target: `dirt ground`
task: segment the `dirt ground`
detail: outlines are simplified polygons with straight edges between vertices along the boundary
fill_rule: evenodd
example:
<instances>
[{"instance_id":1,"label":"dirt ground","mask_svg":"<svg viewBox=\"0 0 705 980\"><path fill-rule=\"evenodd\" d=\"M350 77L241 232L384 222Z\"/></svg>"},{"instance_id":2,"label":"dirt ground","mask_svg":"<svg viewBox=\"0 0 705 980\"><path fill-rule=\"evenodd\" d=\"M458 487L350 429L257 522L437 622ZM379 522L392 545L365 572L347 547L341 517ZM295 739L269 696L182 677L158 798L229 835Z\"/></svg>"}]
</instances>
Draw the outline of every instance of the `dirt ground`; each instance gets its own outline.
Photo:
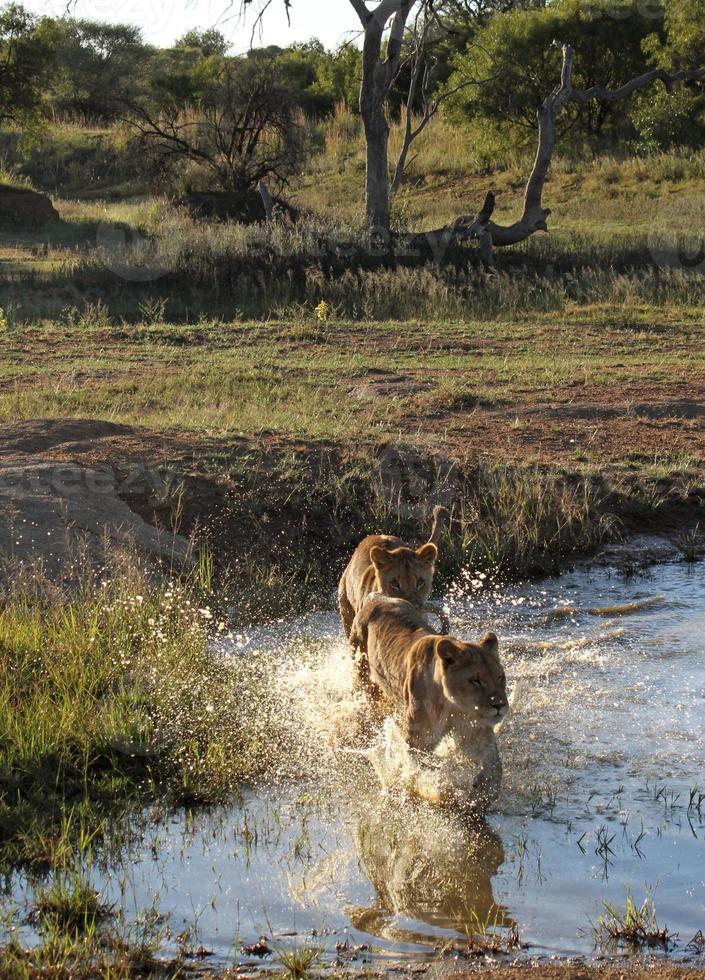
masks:
<instances>
[{"instance_id":1,"label":"dirt ground","mask_svg":"<svg viewBox=\"0 0 705 980\"><path fill-rule=\"evenodd\" d=\"M616 964L589 966L578 962L549 964L543 963L512 965L483 965L472 971L459 970L446 975L454 980L459 980L470 973L482 972L503 980L522 980L533 977L537 980L631 980L638 977L647 977L653 980L702 980L705 976L705 968L674 966L655 961L644 963L626 961L622 964Z\"/></svg>"},{"instance_id":2,"label":"dirt ground","mask_svg":"<svg viewBox=\"0 0 705 980\"><path fill-rule=\"evenodd\" d=\"M625 460L640 461L674 455L692 456L702 460L705 448L705 385L689 381L676 383L649 390L638 384L574 389L561 389L553 393L551 400L537 403L534 397L527 396L506 409L483 408L452 410L425 422L426 433L434 440L445 437L459 455L465 458L488 456L526 463L530 461L559 465L568 465L583 461L621 462ZM410 417L408 423L412 426L420 421Z\"/></svg>"},{"instance_id":3,"label":"dirt ground","mask_svg":"<svg viewBox=\"0 0 705 980\"><path fill-rule=\"evenodd\" d=\"M624 961L587 964L579 960L550 962L542 961L528 961L510 964L494 962L483 959L474 964L455 965L443 962L426 965L416 963L412 968L408 964L390 965L384 973L368 972L362 973L352 970L348 973L324 974L320 976L350 977L355 978L364 976L366 980L389 980L393 978L436 978L444 980L461 980L481 974L502 980L636 980L643 977L652 980L705 980L705 967L670 964L664 961L625 957ZM243 980L253 974L231 971L221 976L219 980ZM220 975L205 972L200 973L196 974L214 980ZM263 971L259 976L273 976L277 975Z\"/></svg>"}]
</instances>

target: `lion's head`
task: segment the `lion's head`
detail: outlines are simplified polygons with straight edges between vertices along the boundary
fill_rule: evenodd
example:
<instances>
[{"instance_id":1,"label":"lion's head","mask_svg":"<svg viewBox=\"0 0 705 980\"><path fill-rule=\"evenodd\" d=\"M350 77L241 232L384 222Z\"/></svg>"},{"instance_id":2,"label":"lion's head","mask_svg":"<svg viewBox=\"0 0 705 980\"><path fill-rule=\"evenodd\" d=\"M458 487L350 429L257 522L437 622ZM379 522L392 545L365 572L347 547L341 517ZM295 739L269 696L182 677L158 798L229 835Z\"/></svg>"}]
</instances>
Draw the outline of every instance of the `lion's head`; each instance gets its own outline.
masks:
<instances>
[{"instance_id":1,"label":"lion's head","mask_svg":"<svg viewBox=\"0 0 705 980\"><path fill-rule=\"evenodd\" d=\"M376 590L390 597L404 599L419 607L426 603L431 593L435 564L439 551L434 543L428 543L415 550L404 546L389 548L379 545L371 548L370 557L376 571Z\"/></svg>"},{"instance_id":2,"label":"lion's head","mask_svg":"<svg viewBox=\"0 0 705 980\"><path fill-rule=\"evenodd\" d=\"M439 638L435 648L442 665L442 681L445 695L460 711L494 726L504 717L508 708L505 674L499 658L498 639L494 633L488 632L478 644L461 642L451 637Z\"/></svg>"}]
</instances>

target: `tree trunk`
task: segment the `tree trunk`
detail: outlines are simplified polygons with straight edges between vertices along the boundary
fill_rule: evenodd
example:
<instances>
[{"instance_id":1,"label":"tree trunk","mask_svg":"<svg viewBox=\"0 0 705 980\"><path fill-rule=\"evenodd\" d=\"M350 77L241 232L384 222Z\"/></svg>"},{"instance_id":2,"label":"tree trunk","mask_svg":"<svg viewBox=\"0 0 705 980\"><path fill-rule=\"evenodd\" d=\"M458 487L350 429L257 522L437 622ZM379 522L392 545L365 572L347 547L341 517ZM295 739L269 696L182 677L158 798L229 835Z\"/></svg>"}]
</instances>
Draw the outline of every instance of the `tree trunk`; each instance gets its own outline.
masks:
<instances>
[{"instance_id":1,"label":"tree trunk","mask_svg":"<svg viewBox=\"0 0 705 980\"><path fill-rule=\"evenodd\" d=\"M390 131L386 113L386 103L392 83L398 72L405 26L414 0L382 0L373 11L369 11L361 0L350 0L357 11L364 29L360 109L366 140L366 217L369 228L388 236L390 225L390 194L388 148ZM385 59L382 56L384 30L391 17L392 22Z\"/></svg>"},{"instance_id":2,"label":"tree trunk","mask_svg":"<svg viewBox=\"0 0 705 980\"><path fill-rule=\"evenodd\" d=\"M363 116L366 144L366 213L367 223L370 228L388 233L390 225L390 205L388 161L389 128L383 104L367 111Z\"/></svg>"},{"instance_id":3,"label":"tree trunk","mask_svg":"<svg viewBox=\"0 0 705 980\"><path fill-rule=\"evenodd\" d=\"M443 228L412 236L411 245L421 246L424 241L432 250L437 261L447 249L472 239L479 240L484 266L493 267L492 246L507 246L520 243L539 231L547 232L547 219L551 212L542 206L542 195L549 171L555 145L556 117L561 108L569 101L586 104L594 100L605 102L619 101L657 80L663 81L669 91L677 82L705 80L705 68L683 70L673 73L660 69L654 69L629 81L617 89L611 91L597 85L583 91L572 88L573 52L571 46L554 41L554 45L561 50L563 58L560 84L546 97L538 113L538 145L533 167L526 186L522 216L509 226L499 225L489 219L494 205L494 197L486 200L480 215L474 217L462 216Z\"/></svg>"},{"instance_id":4,"label":"tree trunk","mask_svg":"<svg viewBox=\"0 0 705 980\"><path fill-rule=\"evenodd\" d=\"M390 214L388 158L389 126L386 115L385 103L388 90L385 67L381 57L384 24L373 16L366 25L363 52L363 70L360 94L360 109L366 140L366 214L368 226L388 233Z\"/></svg>"}]
</instances>

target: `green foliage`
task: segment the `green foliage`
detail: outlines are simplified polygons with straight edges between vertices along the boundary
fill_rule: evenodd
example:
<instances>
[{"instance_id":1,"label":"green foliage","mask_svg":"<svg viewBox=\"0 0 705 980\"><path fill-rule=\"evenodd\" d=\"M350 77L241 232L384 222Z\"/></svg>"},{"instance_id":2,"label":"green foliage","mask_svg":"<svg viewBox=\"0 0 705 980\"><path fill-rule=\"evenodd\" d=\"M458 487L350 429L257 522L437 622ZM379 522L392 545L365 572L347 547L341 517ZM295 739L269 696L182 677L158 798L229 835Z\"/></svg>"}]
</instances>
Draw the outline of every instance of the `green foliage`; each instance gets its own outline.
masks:
<instances>
[{"instance_id":1,"label":"green foliage","mask_svg":"<svg viewBox=\"0 0 705 980\"><path fill-rule=\"evenodd\" d=\"M580 89L599 84L609 87L616 87L647 68L642 43L660 22L644 15L642 5L629 0L597 0L587 5L581 0L557 0L548 7L526 10L515 10L493 17L455 62L456 71L449 81L452 86L468 79L481 80L483 84L467 86L452 99L452 108L456 118L502 125L505 131L530 132L533 140L537 109L557 84L560 74L560 53L551 46L554 38L570 43L575 51L574 85ZM561 131L572 141L591 140L624 130L628 111L622 103L608 104L593 102L585 106L568 105L565 110Z\"/></svg>"},{"instance_id":2,"label":"green foliage","mask_svg":"<svg viewBox=\"0 0 705 980\"><path fill-rule=\"evenodd\" d=\"M229 43L222 33L215 28L210 28L200 31L194 28L182 36L173 46L177 49L197 49L205 58L214 55L222 57L226 55L230 47Z\"/></svg>"},{"instance_id":3,"label":"green foliage","mask_svg":"<svg viewBox=\"0 0 705 980\"><path fill-rule=\"evenodd\" d=\"M126 24L104 23L86 19L34 17L19 4L11 3L0 9L0 55L4 54L0 75L0 122L12 122L27 131L50 113L58 118L103 124L114 122L121 114L124 101L159 93L177 98L199 98L198 77L206 62L227 57L230 44L216 28L189 31L169 49L157 49L143 42L139 28ZM345 45L335 52L327 52L318 40L283 48L275 46L251 50L245 60L273 65L289 97L308 115L317 117L331 112L337 103L357 106L361 55L356 45Z\"/></svg>"},{"instance_id":4,"label":"green foliage","mask_svg":"<svg viewBox=\"0 0 705 980\"><path fill-rule=\"evenodd\" d=\"M669 93L663 87L645 92L636 102L631 115L638 137L633 146L639 152L652 153L677 147L687 147L695 149L703 145L705 138L705 99L687 88L681 88Z\"/></svg>"},{"instance_id":5,"label":"green foliage","mask_svg":"<svg viewBox=\"0 0 705 980\"><path fill-rule=\"evenodd\" d=\"M250 60L259 61L263 60L275 65L290 92L307 115L318 117L331 113L337 104L343 104L350 108L357 107L361 72L361 51L353 45L344 45L334 52L327 52L319 41L315 40L285 48L270 47L251 50L247 55Z\"/></svg>"},{"instance_id":6,"label":"green foliage","mask_svg":"<svg viewBox=\"0 0 705 980\"><path fill-rule=\"evenodd\" d=\"M317 67L316 81L313 86L313 91L323 96L331 107L343 105L352 110L357 110L359 99L359 89L362 70L361 51L353 45L343 45L334 52L321 59Z\"/></svg>"},{"instance_id":7,"label":"green foliage","mask_svg":"<svg viewBox=\"0 0 705 980\"><path fill-rule=\"evenodd\" d=\"M115 120L120 113L121 99L134 93L149 61L150 49L143 44L139 29L130 25L100 23L66 17L53 22L54 46L57 71L51 91L52 108L65 116L103 122Z\"/></svg>"},{"instance_id":8,"label":"green foliage","mask_svg":"<svg viewBox=\"0 0 705 980\"><path fill-rule=\"evenodd\" d=\"M46 19L39 20L27 12L21 5L12 3L0 8L0 124L13 124L22 128L27 141L36 136L45 102L46 87L55 69L52 22Z\"/></svg>"},{"instance_id":9,"label":"green foliage","mask_svg":"<svg viewBox=\"0 0 705 980\"><path fill-rule=\"evenodd\" d=\"M666 0L664 23L665 31L665 41L660 45L658 37L650 39L649 46L657 62L668 68L676 69L687 67L693 68L705 66L705 0Z\"/></svg>"}]
</instances>

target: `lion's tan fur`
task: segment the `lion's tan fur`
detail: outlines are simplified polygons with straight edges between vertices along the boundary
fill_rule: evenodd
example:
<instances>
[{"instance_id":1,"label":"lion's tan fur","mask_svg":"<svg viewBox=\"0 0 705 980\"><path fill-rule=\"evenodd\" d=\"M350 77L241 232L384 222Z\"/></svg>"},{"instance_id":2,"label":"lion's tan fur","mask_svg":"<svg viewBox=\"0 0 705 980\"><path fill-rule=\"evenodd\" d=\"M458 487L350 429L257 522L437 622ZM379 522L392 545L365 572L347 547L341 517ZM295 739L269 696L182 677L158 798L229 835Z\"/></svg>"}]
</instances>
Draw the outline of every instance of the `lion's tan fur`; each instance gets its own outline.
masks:
<instances>
[{"instance_id":1,"label":"lion's tan fur","mask_svg":"<svg viewBox=\"0 0 705 980\"><path fill-rule=\"evenodd\" d=\"M443 507L435 507L432 533L428 542L417 549L407 546L397 537L386 535L370 535L359 544L341 578L338 591L339 604L342 623L346 638L350 637L353 619L371 593L380 593L386 596L405 599L420 609L426 606L431 592L440 536L449 513Z\"/></svg>"},{"instance_id":2,"label":"lion's tan fur","mask_svg":"<svg viewBox=\"0 0 705 980\"><path fill-rule=\"evenodd\" d=\"M350 640L361 653L371 691L378 691L388 701L405 740L410 747L431 752L447 734L452 733L460 749L479 764L481 772L475 782L476 788L493 798L497 792L501 770L494 729L507 712L506 680L499 657L497 637L488 632L479 643L466 643L453 637L441 636L429 629L420 611L407 601L382 597L369 597L354 619Z\"/></svg>"}]
</instances>

